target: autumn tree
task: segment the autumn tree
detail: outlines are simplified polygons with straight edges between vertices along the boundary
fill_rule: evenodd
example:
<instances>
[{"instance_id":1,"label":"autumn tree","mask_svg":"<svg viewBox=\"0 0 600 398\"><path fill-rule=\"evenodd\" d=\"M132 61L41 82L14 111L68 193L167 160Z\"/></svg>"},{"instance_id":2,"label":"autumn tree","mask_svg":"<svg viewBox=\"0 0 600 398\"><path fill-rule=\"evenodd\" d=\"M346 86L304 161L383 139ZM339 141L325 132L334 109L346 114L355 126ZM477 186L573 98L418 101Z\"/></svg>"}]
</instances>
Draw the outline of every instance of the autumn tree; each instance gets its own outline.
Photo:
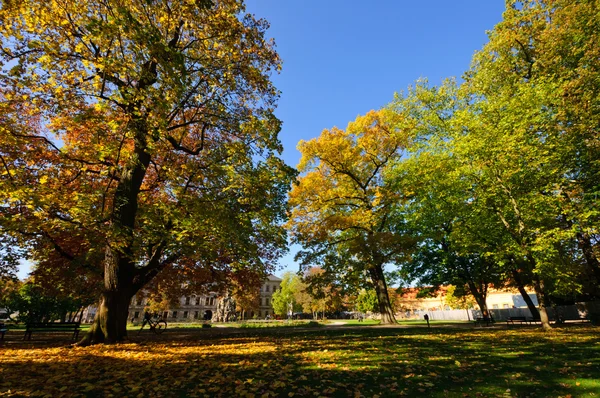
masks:
<instances>
[{"instance_id":1,"label":"autumn tree","mask_svg":"<svg viewBox=\"0 0 600 398\"><path fill-rule=\"evenodd\" d=\"M277 136L281 123L272 115L278 95L269 78L281 65L273 44L265 40L266 22L244 14L244 4L236 0L183 2L179 1L130 0L123 2L83 0L48 2L3 2L0 8L1 63L0 76L0 153L2 172L0 178L0 226L31 257L60 256L71 265L95 270L101 283L99 309L84 343L121 341L126 337L127 308L133 295L153 281L158 289L171 283L160 275L171 275L180 287L183 279L191 286L212 283L213 287L227 283L227 278L239 271L266 272L286 247L285 231L278 226L284 219L284 202L292 172L276 155L282 150ZM41 261L37 267L55 267L56 261Z\"/></svg>"},{"instance_id":2,"label":"autumn tree","mask_svg":"<svg viewBox=\"0 0 600 398\"><path fill-rule=\"evenodd\" d=\"M321 312L324 320L325 312L334 312L340 310L342 306L342 289L336 282L334 276L328 273L322 267L309 267L304 273L296 298L297 302L302 305L304 312L309 312L313 314L313 318L317 319L319 311Z\"/></svg>"},{"instance_id":3,"label":"autumn tree","mask_svg":"<svg viewBox=\"0 0 600 398\"><path fill-rule=\"evenodd\" d=\"M236 275L237 277L232 280L231 287L231 294L236 303L236 311L238 311L242 320L245 319L247 313L253 312L257 313L259 310L261 297L260 294L261 288L266 278L266 275L254 272L249 272L242 275Z\"/></svg>"},{"instance_id":4,"label":"autumn tree","mask_svg":"<svg viewBox=\"0 0 600 398\"><path fill-rule=\"evenodd\" d=\"M403 201L403 193L395 190L385 182L385 174L390 165L401 156L409 141L413 121L404 115L380 109L359 117L344 130L335 128L324 130L318 138L308 141L301 141L298 146L302 156L298 169L303 174L291 191L289 202L292 207L291 218L288 224L294 242L303 245L304 250L298 255L305 267L311 264L321 266L327 271L339 274L350 273L363 280L366 275L376 292L383 323L396 323L388 296L384 267L393 264L406 255L411 242L403 232L402 218L396 210Z\"/></svg>"}]
</instances>

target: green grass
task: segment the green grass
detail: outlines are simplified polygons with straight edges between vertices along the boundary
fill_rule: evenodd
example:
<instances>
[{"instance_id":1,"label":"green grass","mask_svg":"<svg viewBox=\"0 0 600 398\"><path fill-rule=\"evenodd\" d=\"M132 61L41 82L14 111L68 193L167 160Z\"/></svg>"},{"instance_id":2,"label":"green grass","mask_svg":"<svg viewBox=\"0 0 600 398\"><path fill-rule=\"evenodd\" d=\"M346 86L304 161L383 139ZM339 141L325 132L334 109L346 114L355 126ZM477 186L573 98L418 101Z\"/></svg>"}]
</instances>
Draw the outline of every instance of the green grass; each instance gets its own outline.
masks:
<instances>
[{"instance_id":1,"label":"green grass","mask_svg":"<svg viewBox=\"0 0 600 398\"><path fill-rule=\"evenodd\" d=\"M105 347L69 348L41 347L15 341L4 345L4 353L0 353L0 396L28 396L37 391L42 395L59 396L62 388L73 396L135 396L145 390L150 396L295 397L352 397L357 396L372 397L424 396L433 397L600 397L600 328L587 325L573 325L544 332L537 328L455 328L445 327L349 328L324 327L312 329L274 328L236 330L232 329L213 330L209 334L190 328L169 329L162 335L131 336L132 343Z\"/></svg>"}]
</instances>

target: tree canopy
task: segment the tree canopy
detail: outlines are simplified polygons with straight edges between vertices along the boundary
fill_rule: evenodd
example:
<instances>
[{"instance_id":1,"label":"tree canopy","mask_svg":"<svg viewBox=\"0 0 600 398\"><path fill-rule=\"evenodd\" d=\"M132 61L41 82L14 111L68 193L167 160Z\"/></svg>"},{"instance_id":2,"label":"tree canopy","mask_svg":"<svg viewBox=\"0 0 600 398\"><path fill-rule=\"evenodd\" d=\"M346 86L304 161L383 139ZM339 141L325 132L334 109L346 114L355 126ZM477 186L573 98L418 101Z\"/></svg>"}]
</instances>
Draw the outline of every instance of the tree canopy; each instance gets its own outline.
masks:
<instances>
[{"instance_id":1,"label":"tree canopy","mask_svg":"<svg viewBox=\"0 0 600 398\"><path fill-rule=\"evenodd\" d=\"M532 286L537 294L543 327L550 327L545 308L560 301L600 297L598 190L599 155L598 136L598 34L597 2L575 2L567 0L529 1L508 1L503 20L489 34L489 42L477 53L461 84L449 79L436 88L423 80L399 95L387 107L358 118L345 131L334 128L323 132L318 139L298 144L303 156L298 169L303 174L291 194L292 216L288 225L295 241L305 246L299 257L304 263L318 264L344 278L352 274L357 282L377 264L400 267L403 278L431 285L452 284L472 295L485 313L485 299L488 286L518 288L534 316L539 313L524 289ZM410 240L417 242L413 250L407 250Z\"/></svg>"},{"instance_id":2,"label":"tree canopy","mask_svg":"<svg viewBox=\"0 0 600 398\"><path fill-rule=\"evenodd\" d=\"M286 248L285 230L278 226L285 218L285 197L293 172L277 156L282 149L277 137L281 122L272 114L279 94L270 81L270 75L281 67L274 45L264 38L268 23L245 13L241 0L191 2L134 0L123 2L85 1L3 2L0 11L1 58L0 155L2 161L0 226L37 264L38 269L76 267L98 281L102 298L96 321L88 337L94 341L117 341L124 338L128 303L133 294L150 282L180 284L172 281L181 275L190 287L235 278L236 272L246 270L266 274ZM161 272L171 278L159 280Z\"/></svg>"}]
</instances>

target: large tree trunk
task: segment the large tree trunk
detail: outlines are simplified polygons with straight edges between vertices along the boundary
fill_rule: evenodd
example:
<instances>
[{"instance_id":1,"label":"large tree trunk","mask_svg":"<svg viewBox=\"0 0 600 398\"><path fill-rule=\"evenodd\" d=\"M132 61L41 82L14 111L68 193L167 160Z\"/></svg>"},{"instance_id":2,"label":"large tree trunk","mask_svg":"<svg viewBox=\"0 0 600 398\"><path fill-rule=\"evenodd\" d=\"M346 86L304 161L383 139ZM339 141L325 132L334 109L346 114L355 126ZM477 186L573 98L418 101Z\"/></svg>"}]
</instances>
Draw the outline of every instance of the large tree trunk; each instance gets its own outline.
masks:
<instances>
[{"instance_id":1,"label":"large tree trunk","mask_svg":"<svg viewBox=\"0 0 600 398\"><path fill-rule=\"evenodd\" d=\"M370 276L375 289L378 300L379 308L381 315L381 324L397 324L389 298L383 270L381 265L375 265L369 269Z\"/></svg>"},{"instance_id":2,"label":"large tree trunk","mask_svg":"<svg viewBox=\"0 0 600 398\"><path fill-rule=\"evenodd\" d=\"M112 249L109 244L106 249L104 265L104 289L101 296L97 313L88 333L79 343L79 345L86 345L98 343L115 343L123 341L127 339L127 323L128 311L131 299L137 290L134 287L134 266L131 261L120 253Z\"/></svg>"},{"instance_id":3,"label":"large tree trunk","mask_svg":"<svg viewBox=\"0 0 600 398\"><path fill-rule=\"evenodd\" d=\"M119 291L105 291L102 295L97 313L88 333L79 344L84 345L99 343L116 343L126 340L127 336L127 329L126 331L128 309L132 295Z\"/></svg>"},{"instance_id":4,"label":"large tree trunk","mask_svg":"<svg viewBox=\"0 0 600 398\"><path fill-rule=\"evenodd\" d=\"M549 322L549 318L546 309L549 304L544 290L543 283L537 276L533 278L534 286L538 298L539 306L539 313L542 326L543 330L548 330L552 329Z\"/></svg>"},{"instance_id":5,"label":"large tree trunk","mask_svg":"<svg viewBox=\"0 0 600 398\"><path fill-rule=\"evenodd\" d=\"M531 313L533 318L540 318L540 314L537 308L529 295L526 291L525 287L520 274L517 270L512 270L513 279L522 297Z\"/></svg>"}]
</instances>

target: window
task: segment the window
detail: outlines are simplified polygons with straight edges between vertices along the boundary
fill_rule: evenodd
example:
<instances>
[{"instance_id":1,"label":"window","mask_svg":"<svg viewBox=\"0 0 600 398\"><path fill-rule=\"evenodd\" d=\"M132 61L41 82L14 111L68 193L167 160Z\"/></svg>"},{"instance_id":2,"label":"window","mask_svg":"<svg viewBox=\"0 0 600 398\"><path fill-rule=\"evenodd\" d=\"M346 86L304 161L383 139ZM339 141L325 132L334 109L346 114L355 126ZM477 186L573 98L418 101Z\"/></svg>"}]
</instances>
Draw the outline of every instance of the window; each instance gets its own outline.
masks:
<instances>
[{"instance_id":1,"label":"window","mask_svg":"<svg viewBox=\"0 0 600 398\"><path fill-rule=\"evenodd\" d=\"M269 298L265 298L265 305L268 306L269 306ZM268 313L267 314L268 316Z\"/></svg>"},{"instance_id":2,"label":"window","mask_svg":"<svg viewBox=\"0 0 600 398\"><path fill-rule=\"evenodd\" d=\"M508 309L509 308L509 304L503 304L503 308Z\"/></svg>"},{"instance_id":3,"label":"window","mask_svg":"<svg viewBox=\"0 0 600 398\"><path fill-rule=\"evenodd\" d=\"M143 301L143 297L141 297L137 298L136 306L137 305L139 306L142 305Z\"/></svg>"},{"instance_id":4,"label":"window","mask_svg":"<svg viewBox=\"0 0 600 398\"><path fill-rule=\"evenodd\" d=\"M196 297L196 305L200 305L200 300L201 302L200 298L201 297Z\"/></svg>"},{"instance_id":5,"label":"window","mask_svg":"<svg viewBox=\"0 0 600 398\"><path fill-rule=\"evenodd\" d=\"M137 311L135 312L134 313L134 319L140 318L139 317L139 312Z\"/></svg>"},{"instance_id":6,"label":"window","mask_svg":"<svg viewBox=\"0 0 600 398\"><path fill-rule=\"evenodd\" d=\"M499 308L498 304L495 304L491 307L494 309L499 309Z\"/></svg>"},{"instance_id":7,"label":"window","mask_svg":"<svg viewBox=\"0 0 600 398\"><path fill-rule=\"evenodd\" d=\"M267 285L265 287L266 290L264 291L269 292L270 291L270 287L271 286Z\"/></svg>"},{"instance_id":8,"label":"window","mask_svg":"<svg viewBox=\"0 0 600 398\"><path fill-rule=\"evenodd\" d=\"M185 305L189 305L190 303L190 297L186 297L185 301Z\"/></svg>"},{"instance_id":9,"label":"window","mask_svg":"<svg viewBox=\"0 0 600 398\"><path fill-rule=\"evenodd\" d=\"M163 313L163 317L164 319L168 318L168 311L164 311Z\"/></svg>"},{"instance_id":10,"label":"window","mask_svg":"<svg viewBox=\"0 0 600 398\"><path fill-rule=\"evenodd\" d=\"M177 318L177 311L173 311L172 314L172 318Z\"/></svg>"},{"instance_id":11,"label":"window","mask_svg":"<svg viewBox=\"0 0 600 398\"><path fill-rule=\"evenodd\" d=\"M205 306L209 306L210 300L210 298L208 297L206 297L205 302Z\"/></svg>"},{"instance_id":12,"label":"window","mask_svg":"<svg viewBox=\"0 0 600 398\"><path fill-rule=\"evenodd\" d=\"M194 314L194 319L198 319L199 317L199 311L195 311Z\"/></svg>"},{"instance_id":13,"label":"window","mask_svg":"<svg viewBox=\"0 0 600 398\"><path fill-rule=\"evenodd\" d=\"M186 319L188 318L188 311L184 311L183 314L183 318Z\"/></svg>"},{"instance_id":14,"label":"window","mask_svg":"<svg viewBox=\"0 0 600 398\"><path fill-rule=\"evenodd\" d=\"M212 306L214 306L215 302L215 298L214 297L210 297L209 305Z\"/></svg>"}]
</instances>

